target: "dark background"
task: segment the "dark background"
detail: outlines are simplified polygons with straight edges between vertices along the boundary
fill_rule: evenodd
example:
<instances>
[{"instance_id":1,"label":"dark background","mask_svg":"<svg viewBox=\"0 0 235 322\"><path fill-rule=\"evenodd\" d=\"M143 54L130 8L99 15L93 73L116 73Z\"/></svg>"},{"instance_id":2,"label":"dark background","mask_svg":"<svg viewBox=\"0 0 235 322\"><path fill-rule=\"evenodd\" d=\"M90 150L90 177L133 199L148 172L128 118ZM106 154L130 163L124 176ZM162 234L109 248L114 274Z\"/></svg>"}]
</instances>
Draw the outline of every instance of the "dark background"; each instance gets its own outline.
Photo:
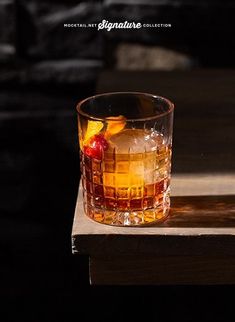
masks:
<instances>
[{"instance_id":1,"label":"dark background","mask_svg":"<svg viewBox=\"0 0 235 322\"><path fill-rule=\"evenodd\" d=\"M162 50L169 54L167 59L154 66L155 70L162 69L169 70L180 69L189 71L196 68L234 68L235 43L233 18L235 14L235 1L150 1L118 1L28 0L0 0L0 209L0 321L92 321L154 320L211 321L216 319L232 321L232 287L161 286L157 287L89 287L88 258L72 255L70 238L77 191L80 176L75 105L80 99L93 94L101 72L105 69L121 70L123 58L120 48L129 48L124 54L124 68L128 68L128 59L135 62L131 68L139 70L139 61L143 62L146 55L135 55L140 49L147 53L153 50L156 56ZM96 23L104 19L111 21L135 21L172 24L172 29L130 31L116 30L110 32L62 27L64 23ZM141 69L151 69L151 64L144 62ZM176 57L183 54L183 62Z\"/></svg>"}]
</instances>

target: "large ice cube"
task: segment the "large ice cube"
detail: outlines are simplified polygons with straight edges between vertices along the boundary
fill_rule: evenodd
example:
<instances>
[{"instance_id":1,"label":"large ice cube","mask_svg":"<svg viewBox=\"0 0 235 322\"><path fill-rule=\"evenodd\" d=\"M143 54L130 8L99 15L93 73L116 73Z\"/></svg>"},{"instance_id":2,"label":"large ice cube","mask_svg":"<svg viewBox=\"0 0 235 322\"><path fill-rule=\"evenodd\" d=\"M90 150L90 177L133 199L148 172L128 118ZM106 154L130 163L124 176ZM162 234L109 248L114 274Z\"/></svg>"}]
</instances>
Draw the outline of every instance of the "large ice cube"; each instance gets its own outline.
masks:
<instances>
[{"instance_id":1,"label":"large ice cube","mask_svg":"<svg viewBox=\"0 0 235 322\"><path fill-rule=\"evenodd\" d=\"M155 151L158 147L162 145L163 141L162 135L154 131L148 131L141 129L126 129L114 135L110 139L110 147L115 148L116 152L121 154L132 153L141 153Z\"/></svg>"}]
</instances>

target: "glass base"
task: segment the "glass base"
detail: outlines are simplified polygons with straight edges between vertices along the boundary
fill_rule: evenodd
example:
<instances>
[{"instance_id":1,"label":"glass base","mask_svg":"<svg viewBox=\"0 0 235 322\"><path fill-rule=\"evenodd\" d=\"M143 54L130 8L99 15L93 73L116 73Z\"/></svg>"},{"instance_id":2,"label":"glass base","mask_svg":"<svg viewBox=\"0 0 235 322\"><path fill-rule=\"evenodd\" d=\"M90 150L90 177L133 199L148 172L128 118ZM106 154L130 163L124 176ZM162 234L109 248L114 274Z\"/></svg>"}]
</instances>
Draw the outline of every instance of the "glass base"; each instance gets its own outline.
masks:
<instances>
[{"instance_id":1,"label":"glass base","mask_svg":"<svg viewBox=\"0 0 235 322\"><path fill-rule=\"evenodd\" d=\"M148 209L141 211L119 211L100 209L95 207L84 205L86 215L93 220L100 223L105 224L116 226L142 226L151 225L159 223L163 221L169 216L170 205L168 201L167 206L163 207Z\"/></svg>"}]
</instances>

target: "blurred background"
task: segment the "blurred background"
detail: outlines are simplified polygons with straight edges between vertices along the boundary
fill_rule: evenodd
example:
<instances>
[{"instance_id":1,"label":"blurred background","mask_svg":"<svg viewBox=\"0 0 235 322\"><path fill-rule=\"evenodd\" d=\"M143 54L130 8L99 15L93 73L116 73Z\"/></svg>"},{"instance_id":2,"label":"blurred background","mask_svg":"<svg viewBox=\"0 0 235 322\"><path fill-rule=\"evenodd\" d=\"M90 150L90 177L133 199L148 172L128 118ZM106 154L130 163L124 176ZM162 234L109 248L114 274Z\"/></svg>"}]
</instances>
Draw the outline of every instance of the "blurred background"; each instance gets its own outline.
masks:
<instances>
[{"instance_id":1,"label":"blurred background","mask_svg":"<svg viewBox=\"0 0 235 322\"><path fill-rule=\"evenodd\" d=\"M207 321L229 314L231 308L226 287L130 287L126 288L112 287L89 287L88 261L86 257L72 256L70 236L80 175L77 134L76 103L81 99L96 92L97 83L105 70L116 72L120 70L159 71L190 70L202 68L235 68L235 48L234 27L235 1L132 0L76 1L72 0L0 0L0 200L0 298L0 321L92 321L117 321L146 318L161 321L180 317L183 321L202 320L202 311L208 306L208 300L214 305L214 316L210 310L203 317ZM144 23L171 23L171 28L152 29L99 31L95 28L64 28L64 23L99 23L104 19L113 22L129 20ZM137 314L132 314L140 304L141 309ZM123 312L124 307L130 309L126 316ZM85 309L86 304L90 305L92 310ZM166 303L170 303L170 311ZM223 298L221 307L221 293Z\"/></svg>"}]
</instances>

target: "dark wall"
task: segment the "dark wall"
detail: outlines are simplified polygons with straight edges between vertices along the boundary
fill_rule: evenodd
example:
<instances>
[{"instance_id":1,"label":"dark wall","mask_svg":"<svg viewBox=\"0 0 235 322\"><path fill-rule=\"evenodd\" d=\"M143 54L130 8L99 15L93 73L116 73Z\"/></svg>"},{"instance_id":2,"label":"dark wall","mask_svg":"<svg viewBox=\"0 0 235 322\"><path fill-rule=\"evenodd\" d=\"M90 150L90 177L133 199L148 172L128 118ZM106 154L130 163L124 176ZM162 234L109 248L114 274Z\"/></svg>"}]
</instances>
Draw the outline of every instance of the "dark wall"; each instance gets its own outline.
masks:
<instances>
[{"instance_id":1,"label":"dark wall","mask_svg":"<svg viewBox=\"0 0 235 322\"><path fill-rule=\"evenodd\" d=\"M131 0L127 1L115 0L94 1L56 0L51 1L47 0L40 1L32 0L1 0L0 5L0 83L28 84L61 83L73 84L93 82L112 54L118 42L131 42L154 46L160 46L186 53L194 57L200 67L229 67L234 66L235 41L233 35L233 19L235 12L234 1L225 2L208 0L194 1L188 1L184 0L174 1ZM136 31L116 30L109 32L90 29L64 28L63 23L97 23L103 19L115 22L128 20L146 23L172 23L172 29L143 29Z\"/></svg>"}]
</instances>

